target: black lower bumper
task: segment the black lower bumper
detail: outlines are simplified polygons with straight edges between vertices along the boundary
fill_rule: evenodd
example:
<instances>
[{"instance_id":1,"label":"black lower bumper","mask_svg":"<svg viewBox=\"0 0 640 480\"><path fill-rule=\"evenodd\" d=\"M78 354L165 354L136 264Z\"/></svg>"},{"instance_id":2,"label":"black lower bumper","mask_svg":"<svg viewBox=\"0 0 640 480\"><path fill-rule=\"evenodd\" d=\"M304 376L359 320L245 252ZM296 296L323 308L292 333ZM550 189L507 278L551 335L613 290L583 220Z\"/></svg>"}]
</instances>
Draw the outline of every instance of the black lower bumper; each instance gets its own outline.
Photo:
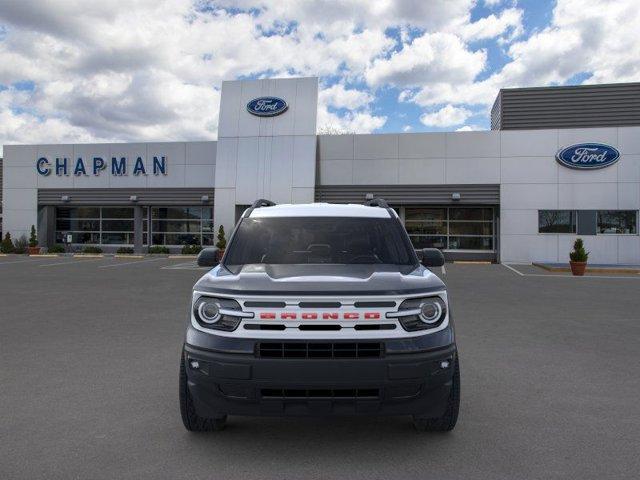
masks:
<instances>
[{"instance_id":1,"label":"black lower bumper","mask_svg":"<svg viewBox=\"0 0 640 480\"><path fill-rule=\"evenodd\" d=\"M189 390L198 414L205 417L214 417L222 415L274 416L333 415L402 415L409 414L430 417L439 417L444 413L452 384L454 361L457 354L455 344L424 351L399 354L386 354L378 358L259 358L256 354L219 352L199 348L186 344L184 350Z\"/></svg>"}]
</instances>

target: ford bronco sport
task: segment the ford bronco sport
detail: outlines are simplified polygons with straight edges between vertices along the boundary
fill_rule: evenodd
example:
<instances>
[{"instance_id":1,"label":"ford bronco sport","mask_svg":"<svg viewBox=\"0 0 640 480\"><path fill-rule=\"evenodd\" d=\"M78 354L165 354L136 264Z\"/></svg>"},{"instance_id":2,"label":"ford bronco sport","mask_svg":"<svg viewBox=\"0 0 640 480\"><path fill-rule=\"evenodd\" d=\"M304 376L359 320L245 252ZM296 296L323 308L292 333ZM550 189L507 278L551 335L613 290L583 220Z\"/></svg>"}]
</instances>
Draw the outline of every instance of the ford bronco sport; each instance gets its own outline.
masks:
<instances>
[{"instance_id":1,"label":"ford bronco sport","mask_svg":"<svg viewBox=\"0 0 640 480\"><path fill-rule=\"evenodd\" d=\"M303 204L279 205L259 199L240 217L219 265L216 248L202 250L197 264L213 268L194 285L179 375L180 410L184 426L191 431L222 430L228 415L412 415L417 430L452 431L457 421L460 393L460 373L450 306L445 284L428 268L445 265L442 253L434 248L415 251L395 211L379 198L366 205Z\"/></svg>"}]
</instances>

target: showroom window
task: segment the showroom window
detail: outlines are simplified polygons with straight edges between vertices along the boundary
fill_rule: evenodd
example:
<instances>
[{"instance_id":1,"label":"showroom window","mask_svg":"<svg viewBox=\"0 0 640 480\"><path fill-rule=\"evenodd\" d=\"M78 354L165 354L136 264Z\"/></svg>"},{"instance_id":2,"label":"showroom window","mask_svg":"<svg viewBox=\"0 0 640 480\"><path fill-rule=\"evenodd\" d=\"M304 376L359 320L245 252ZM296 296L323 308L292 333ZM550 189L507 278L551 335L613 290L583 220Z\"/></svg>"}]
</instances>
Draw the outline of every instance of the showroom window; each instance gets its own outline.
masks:
<instances>
[{"instance_id":1,"label":"showroom window","mask_svg":"<svg viewBox=\"0 0 640 480\"><path fill-rule=\"evenodd\" d=\"M539 233L576 233L576 212L572 210L540 210L538 213L538 229Z\"/></svg>"},{"instance_id":2,"label":"showroom window","mask_svg":"<svg viewBox=\"0 0 640 480\"><path fill-rule=\"evenodd\" d=\"M177 206L173 207L151 207L151 231L152 245L184 245L188 244L205 245L214 245L213 207L196 206Z\"/></svg>"},{"instance_id":3,"label":"showroom window","mask_svg":"<svg viewBox=\"0 0 640 480\"><path fill-rule=\"evenodd\" d=\"M629 210L602 210L597 212L597 234L637 234L637 211Z\"/></svg>"},{"instance_id":4,"label":"showroom window","mask_svg":"<svg viewBox=\"0 0 640 480\"><path fill-rule=\"evenodd\" d=\"M80 244L119 244L132 245L134 241L134 207L57 207L56 212L56 228L55 235L57 243L64 243L64 236L69 234L73 237L71 243Z\"/></svg>"},{"instance_id":5,"label":"showroom window","mask_svg":"<svg viewBox=\"0 0 640 480\"><path fill-rule=\"evenodd\" d=\"M405 218L405 226L415 248L437 248L443 250L493 250L494 221L492 208L467 207L442 207L438 208L416 207L407 207L404 212Z\"/></svg>"}]
</instances>

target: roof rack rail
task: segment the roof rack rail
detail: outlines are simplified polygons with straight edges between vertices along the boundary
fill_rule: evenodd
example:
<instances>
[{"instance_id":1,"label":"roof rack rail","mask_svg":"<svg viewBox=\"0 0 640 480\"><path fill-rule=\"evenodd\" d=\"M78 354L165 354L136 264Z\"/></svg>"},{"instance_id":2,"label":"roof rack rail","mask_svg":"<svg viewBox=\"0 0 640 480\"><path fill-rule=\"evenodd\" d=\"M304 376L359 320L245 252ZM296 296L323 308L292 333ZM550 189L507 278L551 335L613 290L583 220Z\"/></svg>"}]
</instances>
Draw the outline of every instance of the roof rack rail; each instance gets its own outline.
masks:
<instances>
[{"instance_id":1,"label":"roof rack rail","mask_svg":"<svg viewBox=\"0 0 640 480\"><path fill-rule=\"evenodd\" d=\"M244 218L249 217L253 210L257 208L273 206L277 205L276 204L275 202L265 199L259 199L255 201L254 201L250 207L244 213L242 218Z\"/></svg>"},{"instance_id":2,"label":"roof rack rail","mask_svg":"<svg viewBox=\"0 0 640 480\"><path fill-rule=\"evenodd\" d=\"M254 201L252 205L251 204L251 209L256 208L271 206L275 206L276 204L275 202L265 199L259 199L255 201Z\"/></svg>"},{"instance_id":3,"label":"roof rack rail","mask_svg":"<svg viewBox=\"0 0 640 480\"><path fill-rule=\"evenodd\" d=\"M374 199L367 200L365 204L365 205L370 206L374 206L388 209L390 208L387 202L382 198L372 198Z\"/></svg>"}]
</instances>

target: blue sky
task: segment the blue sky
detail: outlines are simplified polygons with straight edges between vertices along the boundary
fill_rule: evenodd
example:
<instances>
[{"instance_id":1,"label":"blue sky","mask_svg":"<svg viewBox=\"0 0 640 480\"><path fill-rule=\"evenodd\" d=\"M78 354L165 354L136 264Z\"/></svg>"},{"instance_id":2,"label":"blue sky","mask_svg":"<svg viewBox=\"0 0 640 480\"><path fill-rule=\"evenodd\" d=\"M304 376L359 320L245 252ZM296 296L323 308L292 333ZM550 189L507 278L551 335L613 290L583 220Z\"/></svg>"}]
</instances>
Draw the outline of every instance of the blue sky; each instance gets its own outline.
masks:
<instances>
[{"instance_id":1,"label":"blue sky","mask_svg":"<svg viewBox=\"0 0 640 480\"><path fill-rule=\"evenodd\" d=\"M21 143L216 139L221 81L230 79L290 76L319 76L318 131L369 133L472 130L489 129L489 111L499 89L511 87L631 81L640 81L640 42L637 32L640 16L636 0L402 0L378 2L364 0L137 0L123 8L116 2L88 2L81 0L24 0L0 4L0 144Z\"/></svg>"}]
</instances>

